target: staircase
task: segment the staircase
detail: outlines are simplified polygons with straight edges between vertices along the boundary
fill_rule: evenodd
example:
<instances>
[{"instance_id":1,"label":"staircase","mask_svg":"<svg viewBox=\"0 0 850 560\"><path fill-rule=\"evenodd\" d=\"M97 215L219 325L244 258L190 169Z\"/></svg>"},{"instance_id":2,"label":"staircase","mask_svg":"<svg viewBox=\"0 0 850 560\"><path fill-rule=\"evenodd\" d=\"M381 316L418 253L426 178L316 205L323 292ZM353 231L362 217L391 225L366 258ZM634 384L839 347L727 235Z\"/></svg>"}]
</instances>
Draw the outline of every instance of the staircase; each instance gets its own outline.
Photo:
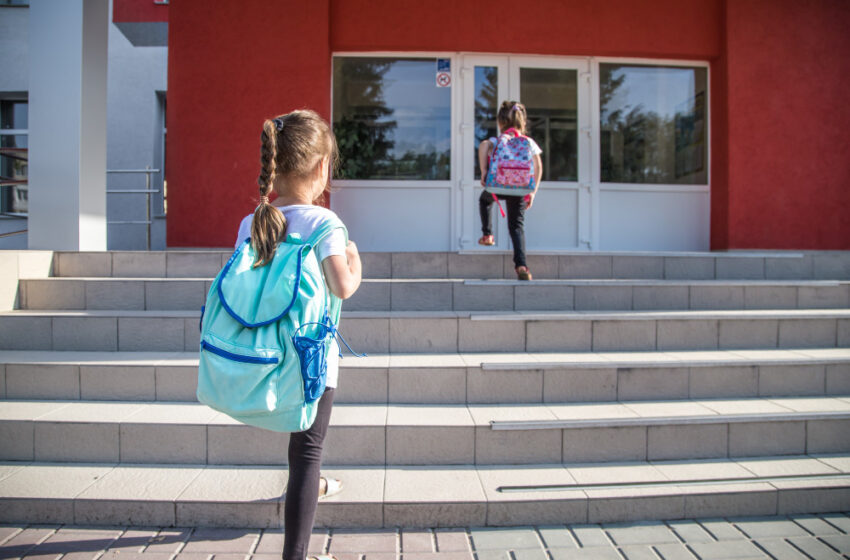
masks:
<instances>
[{"instance_id":1,"label":"staircase","mask_svg":"<svg viewBox=\"0 0 850 560\"><path fill-rule=\"evenodd\" d=\"M366 280L344 308L341 330L354 349L370 353L366 358L345 357L325 452L325 473L345 481L343 493L320 502L316 525L328 527L508 526L840 511L850 509L850 253L757 253L532 255L529 264L536 281L517 283L509 255L493 253L376 253L363 255ZM229 253L210 251L78 253L0 252L6 309L0 317L0 521L100 525L274 527L282 525L287 436L242 425L196 402L198 315L207 290Z\"/></svg>"}]
</instances>

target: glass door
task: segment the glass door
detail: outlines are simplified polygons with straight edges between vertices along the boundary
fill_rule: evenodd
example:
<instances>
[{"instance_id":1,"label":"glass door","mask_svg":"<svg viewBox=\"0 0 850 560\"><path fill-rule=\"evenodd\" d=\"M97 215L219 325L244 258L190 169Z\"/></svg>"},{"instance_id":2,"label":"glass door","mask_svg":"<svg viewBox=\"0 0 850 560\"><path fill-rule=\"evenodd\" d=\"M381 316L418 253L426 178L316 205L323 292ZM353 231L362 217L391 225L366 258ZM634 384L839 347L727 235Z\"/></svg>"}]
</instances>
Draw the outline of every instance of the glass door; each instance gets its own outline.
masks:
<instances>
[{"instance_id":1,"label":"glass door","mask_svg":"<svg viewBox=\"0 0 850 560\"><path fill-rule=\"evenodd\" d=\"M529 118L527 134L542 148L543 176L533 207L527 211L525 222L527 251L554 251L587 250L592 247L591 207L592 191L591 170L590 83L589 62L584 59L551 59L540 57L464 57L462 78L464 83L462 133L464 170L460 187L462 224L461 250L484 249L476 243L481 234L478 201L481 189L476 150L480 142L496 133L496 111L503 100L518 100L526 106ZM506 222L494 207L495 249L510 250L510 243Z\"/></svg>"}]
</instances>

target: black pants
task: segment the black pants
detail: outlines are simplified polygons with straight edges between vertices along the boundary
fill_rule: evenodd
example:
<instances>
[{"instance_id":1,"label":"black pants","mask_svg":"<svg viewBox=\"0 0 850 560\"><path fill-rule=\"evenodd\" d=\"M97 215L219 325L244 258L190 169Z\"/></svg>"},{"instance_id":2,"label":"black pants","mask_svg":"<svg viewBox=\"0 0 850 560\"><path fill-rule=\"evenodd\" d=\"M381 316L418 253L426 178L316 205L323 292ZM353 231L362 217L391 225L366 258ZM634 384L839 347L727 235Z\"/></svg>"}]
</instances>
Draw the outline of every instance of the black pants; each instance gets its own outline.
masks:
<instances>
[{"instance_id":1,"label":"black pants","mask_svg":"<svg viewBox=\"0 0 850 560\"><path fill-rule=\"evenodd\" d=\"M524 223L524 216L527 204L524 196L496 195L500 200L505 201L509 232L512 241L515 267L526 266ZM493 195L486 191L482 191L479 204L483 235L492 235L491 216L494 202Z\"/></svg>"},{"instance_id":2,"label":"black pants","mask_svg":"<svg viewBox=\"0 0 850 560\"><path fill-rule=\"evenodd\" d=\"M302 560L306 559L317 507L320 483L320 472L324 439L327 431L333 403L334 389L328 387L319 401L317 416L313 424L308 430L291 434L288 453L289 475L285 500L284 522L285 536L283 555L283 560Z\"/></svg>"}]
</instances>

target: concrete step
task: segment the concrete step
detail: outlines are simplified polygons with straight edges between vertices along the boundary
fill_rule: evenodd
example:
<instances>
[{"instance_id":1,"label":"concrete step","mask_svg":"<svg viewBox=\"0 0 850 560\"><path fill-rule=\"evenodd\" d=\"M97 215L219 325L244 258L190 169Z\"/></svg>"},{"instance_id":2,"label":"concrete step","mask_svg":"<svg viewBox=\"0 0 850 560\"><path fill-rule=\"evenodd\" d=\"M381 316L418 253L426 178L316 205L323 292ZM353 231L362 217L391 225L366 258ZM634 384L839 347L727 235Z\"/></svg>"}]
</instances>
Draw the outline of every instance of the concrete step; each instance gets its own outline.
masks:
<instances>
[{"instance_id":1,"label":"concrete step","mask_svg":"<svg viewBox=\"0 0 850 560\"><path fill-rule=\"evenodd\" d=\"M850 252L778 252L647 253L593 253L529 254L528 264L537 279L564 278L721 279L801 279L850 280ZM197 251L185 250L138 252L109 251L105 252L55 252L53 275L66 277L85 276L116 277L214 277L232 253L230 249ZM363 253L364 276L372 278L516 278L511 254L503 251L484 250L464 253Z\"/></svg>"},{"instance_id":2,"label":"concrete step","mask_svg":"<svg viewBox=\"0 0 850 560\"><path fill-rule=\"evenodd\" d=\"M826 281L722 280L543 280L532 282L509 280L419 279L366 279L354 296L345 303L346 311L439 311L448 310L473 311L656 310L779 309L850 308L850 282ZM22 279L19 286L20 308L37 310L104 310L197 310L202 306L212 281L208 279L167 278L125 279L107 278L64 278Z\"/></svg>"},{"instance_id":3,"label":"concrete step","mask_svg":"<svg viewBox=\"0 0 850 560\"><path fill-rule=\"evenodd\" d=\"M773 398L504 405L339 405L334 408L324 458L331 464L362 465L477 465L681 459L850 452L850 397L779 397ZM246 426L198 403L100 402L84 401L5 401L0 401L0 460L147 463L190 463L272 465L285 463L288 435Z\"/></svg>"},{"instance_id":4,"label":"concrete step","mask_svg":"<svg viewBox=\"0 0 850 560\"><path fill-rule=\"evenodd\" d=\"M362 358L344 358L341 363L340 384L335 394L336 403L383 404L454 404L572 402L630 400L732 398L786 396L850 395L850 348L824 349L617 353L550 353L504 354L497 353L375 354ZM196 401L198 354L190 352L76 352L0 351L0 399L35 399L151 401Z\"/></svg>"},{"instance_id":5,"label":"concrete step","mask_svg":"<svg viewBox=\"0 0 850 560\"><path fill-rule=\"evenodd\" d=\"M355 350L386 353L481 352L587 352L794 348L817 347L850 347L850 309L824 310L667 311L661 312L481 312L344 312L340 330ZM155 351L194 351L199 345L199 313L187 311L19 311L0 312L0 350Z\"/></svg>"},{"instance_id":6,"label":"concrete step","mask_svg":"<svg viewBox=\"0 0 850 560\"><path fill-rule=\"evenodd\" d=\"M344 480L344 491L319 503L316 526L335 528L425 527L553 525L692 518L706 518L842 511L850 510L850 456L845 454L746 458L706 461L613 463L600 465L459 466L442 468L325 466L323 473ZM130 526L191 526L260 528L281 527L287 474L282 467L207 466L202 464L171 465L30 463L0 463L0 522Z\"/></svg>"}]
</instances>

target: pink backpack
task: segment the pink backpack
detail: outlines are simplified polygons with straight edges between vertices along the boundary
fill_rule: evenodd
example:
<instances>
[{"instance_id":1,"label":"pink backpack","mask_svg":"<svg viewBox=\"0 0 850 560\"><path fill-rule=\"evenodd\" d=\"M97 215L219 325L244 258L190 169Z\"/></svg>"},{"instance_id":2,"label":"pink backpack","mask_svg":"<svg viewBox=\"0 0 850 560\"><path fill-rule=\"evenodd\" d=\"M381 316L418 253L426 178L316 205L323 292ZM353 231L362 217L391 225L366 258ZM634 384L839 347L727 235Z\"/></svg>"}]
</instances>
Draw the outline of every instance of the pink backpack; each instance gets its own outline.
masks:
<instances>
[{"instance_id":1,"label":"pink backpack","mask_svg":"<svg viewBox=\"0 0 850 560\"><path fill-rule=\"evenodd\" d=\"M524 196L534 191L534 167L530 139L526 136L522 135L514 128L508 128L499 136L490 157L487 175L484 189L490 193L517 196Z\"/></svg>"}]
</instances>

